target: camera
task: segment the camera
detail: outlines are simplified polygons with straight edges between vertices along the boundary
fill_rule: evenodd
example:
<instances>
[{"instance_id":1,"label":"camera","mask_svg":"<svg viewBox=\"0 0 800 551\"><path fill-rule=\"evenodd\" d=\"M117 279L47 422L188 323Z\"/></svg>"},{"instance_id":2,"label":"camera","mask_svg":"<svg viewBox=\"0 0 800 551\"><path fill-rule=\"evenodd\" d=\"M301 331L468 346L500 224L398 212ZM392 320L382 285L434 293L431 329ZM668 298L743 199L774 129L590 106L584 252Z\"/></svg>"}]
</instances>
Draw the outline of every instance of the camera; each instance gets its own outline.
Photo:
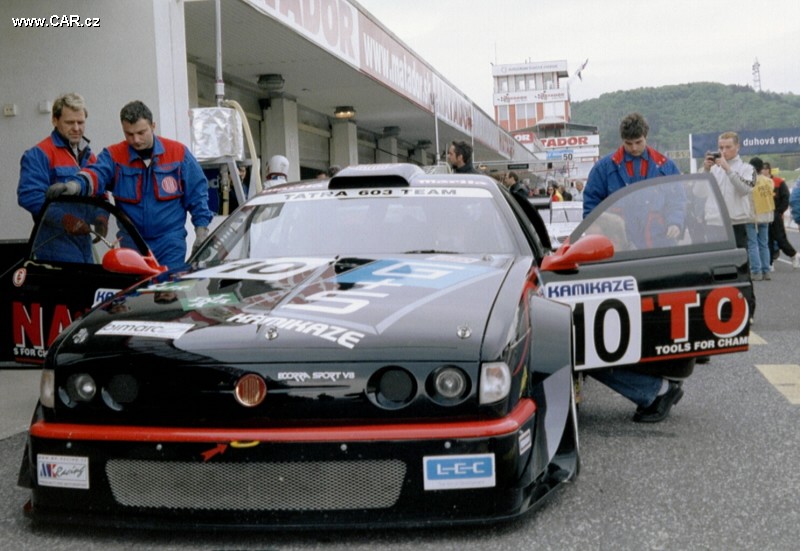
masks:
<instances>
[{"instance_id":1,"label":"camera","mask_svg":"<svg viewBox=\"0 0 800 551\"><path fill-rule=\"evenodd\" d=\"M708 152L706 153L706 157L710 157L715 160L721 158L721 153L718 151L714 152Z\"/></svg>"}]
</instances>

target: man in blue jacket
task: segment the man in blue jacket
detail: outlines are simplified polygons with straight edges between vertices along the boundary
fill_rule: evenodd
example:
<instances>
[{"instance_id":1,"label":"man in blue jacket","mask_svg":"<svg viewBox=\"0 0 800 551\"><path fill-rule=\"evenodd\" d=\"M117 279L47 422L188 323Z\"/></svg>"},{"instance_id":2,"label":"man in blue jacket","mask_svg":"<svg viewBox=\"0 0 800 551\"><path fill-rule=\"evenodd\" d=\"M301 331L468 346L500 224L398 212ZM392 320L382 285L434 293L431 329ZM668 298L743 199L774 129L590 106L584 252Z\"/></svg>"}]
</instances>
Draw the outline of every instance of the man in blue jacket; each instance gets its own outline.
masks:
<instances>
[{"instance_id":1,"label":"man in blue jacket","mask_svg":"<svg viewBox=\"0 0 800 551\"><path fill-rule=\"evenodd\" d=\"M122 108L120 117L125 140L103 150L95 163L78 173L79 180L53 186L49 193L55 196L62 194L100 195L107 191L112 191L116 203L131 219L160 263L170 268L178 268L186 264L186 215L190 213L198 245L208 234L208 226L213 216L208 206L208 182L199 164L187 147L176 141L156 136L152 112L142 101L132 101ZM122 244L126 245L127 236L122 235Z\"/></svg>"},{"instance_id":2,"label":"man in blue jacket","mask_svg":"<svg viewBox=\"0 0 800 551\"><path fill-rule=\"evenodd\" d=\"M789 201L791 212L790 210L793 221L800 226L800 178L798 178L794 185L790 195L790 199Z\"/></svg>"},{"instance_id":3,"label":"man in blue jacket","mask_svg":"<svg viewBox=\"0 0 800 551\"><path fill-rule=\"evenodd\" d=\"M96 160L89 146L89 140L84 137L86 119L88 114L83 97L75 93L67 93L58 97L53 103L51 120L54 128L50 135L22 155L20 166L20 175L17 192L18 204L30 212L35 223L40 222L47 191L53 184L66 182L73 179L82 168ZM96 231L104 236L107 230L107 219L106 214L90 207L74 205L53 205L48 211L38 230L33 257L39 260L60 261L82 263L93 263L89 224L94 224Z\"/></svg>"},{"instance_id":4,"label":"man in blue jacket","mask_svg":"<svg viewBox=\"0 0 800 551\"><path fill-rule=\"evenodd\" d=\"M620 125L622 145L618 150L597 162L590 172L583 194L584 217L588 216L596 206L611 194L627 186L646 179L681 173L674 162L646 144L649 126L642 114L632 113L623 118ZM682 382L623 368L593 371L588 374L635 403L638 407L632 419L636 422L659 422L666 418L672 407L683 397ZM669 240L676 240L683 230L686 202L686 197L682 185L677 185L667 200L658 200L657 209L651 212L625 213L627 237L642 247L666 246Z\"/></svg>"}]
</instances>

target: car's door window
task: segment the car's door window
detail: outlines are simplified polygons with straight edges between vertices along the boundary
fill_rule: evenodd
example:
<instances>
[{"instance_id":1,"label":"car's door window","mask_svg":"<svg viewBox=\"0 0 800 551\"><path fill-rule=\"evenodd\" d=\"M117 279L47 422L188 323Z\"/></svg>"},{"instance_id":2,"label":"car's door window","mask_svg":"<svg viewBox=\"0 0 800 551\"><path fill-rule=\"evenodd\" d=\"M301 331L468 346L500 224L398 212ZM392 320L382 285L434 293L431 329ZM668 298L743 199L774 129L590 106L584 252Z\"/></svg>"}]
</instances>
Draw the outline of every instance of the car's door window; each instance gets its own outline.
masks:
<instances>
[{"instance_id":1,"label":"car's door window","mask_svg":"<svg viewBox=\"0 0 800 551\"><path fill-rule=\"evenodd\" d=\"M618 191L603 201L575 230L570 237L570 242L574 242L585 234L601 234L610 238L615 246L615 258L634 258L682 254L693 251L712 250L728 247L733 240L732 230L722 198L713 176L705 174L694 174L646 180Z\"/></svg>"},{"instance_id":2,"label":"car's door window","mask_svg":"<svg viewBox=\"0 0 800 551\"><path fill-rule=\"evenodd\" d=\"M101 264L103 255L111 249L119 247L121 243L137 248L125 228L109 210L95 203L67 202L51 202L46 208L34 232L29 260L55 262L64 262L82 264Z\"/></svg>"}]
</instances>

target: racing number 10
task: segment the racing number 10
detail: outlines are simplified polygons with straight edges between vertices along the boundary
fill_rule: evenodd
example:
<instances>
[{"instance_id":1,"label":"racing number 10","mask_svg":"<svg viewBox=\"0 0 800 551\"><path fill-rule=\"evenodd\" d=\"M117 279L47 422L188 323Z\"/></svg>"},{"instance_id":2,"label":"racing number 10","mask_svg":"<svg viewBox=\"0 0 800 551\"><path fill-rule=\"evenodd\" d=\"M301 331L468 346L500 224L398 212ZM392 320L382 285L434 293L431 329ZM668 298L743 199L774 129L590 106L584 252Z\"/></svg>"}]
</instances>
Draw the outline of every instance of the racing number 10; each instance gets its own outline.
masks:
<instances>
[{"instance_id":1,"label":"racing number 10","mask_svg":"<svg viewBox=\"0 0 800 551\"><path fill-rule=\"evenodd\" d=\"M582 297L582 301L572 303L575 347L575 369L580 370L635 363L641 359L641 303L638 293L614 297Z\"/></svg>"}]
</instances>

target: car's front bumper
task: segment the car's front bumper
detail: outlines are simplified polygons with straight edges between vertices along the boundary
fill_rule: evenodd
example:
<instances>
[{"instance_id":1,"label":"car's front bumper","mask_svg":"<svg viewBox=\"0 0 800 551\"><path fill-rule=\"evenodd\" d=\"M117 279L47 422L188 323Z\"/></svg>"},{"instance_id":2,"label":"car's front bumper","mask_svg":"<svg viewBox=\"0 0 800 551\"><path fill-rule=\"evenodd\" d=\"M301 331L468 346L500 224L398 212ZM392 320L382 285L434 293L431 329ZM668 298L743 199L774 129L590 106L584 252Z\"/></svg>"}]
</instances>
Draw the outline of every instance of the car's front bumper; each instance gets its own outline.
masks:
<instances>
[{"instance_id":1,"label":"car's front bumper","mask_svg":"<svg viewBox=\"0 0 800 551\"><path fill-rule=\"evenodd\" d=\"M547 492L537 486L554 486L546 474L540 476L536 433L536 404L526 398L505 418L491 421L355 426L252 429L208 429L56 424L37 418L31 426L23 471L27 470L33 497L26 511L34 518L84 518L99 523L169 526L174 524L237 525L288 528L296 526L364 526L378 524L421 524L471 522L512 517L525 511Z\"/></svg>"}]
</instances>

